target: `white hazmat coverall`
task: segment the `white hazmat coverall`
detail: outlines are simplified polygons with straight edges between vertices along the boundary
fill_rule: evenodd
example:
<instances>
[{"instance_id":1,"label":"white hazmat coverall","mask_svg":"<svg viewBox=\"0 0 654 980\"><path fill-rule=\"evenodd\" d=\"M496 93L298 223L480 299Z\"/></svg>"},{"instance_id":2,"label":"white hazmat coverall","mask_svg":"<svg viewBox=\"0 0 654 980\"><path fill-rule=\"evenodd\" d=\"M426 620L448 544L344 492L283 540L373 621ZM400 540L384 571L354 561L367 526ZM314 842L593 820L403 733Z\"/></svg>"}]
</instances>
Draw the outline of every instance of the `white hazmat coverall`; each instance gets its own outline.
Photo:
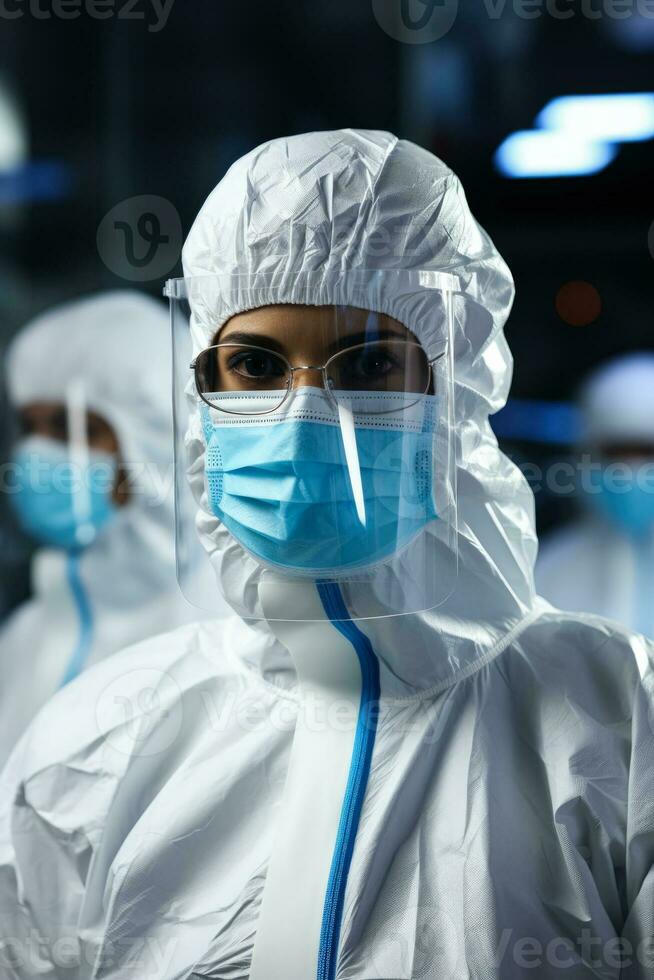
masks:
<instances>
[{"instance_id":1,"label":"white hazmat coverall","mask_svg":"<svg viewBox=\"0 0 654 980\"><path fill-rule=\"evenodd\" d=\"M615 481L614 507L606 513L599 507L606 499L583 491L578 498L584 512L575 522L552 533L542 543L536 568L536 580L539 592L558 607L604 615L650 637L654 637L654 353L628 354L600 368L585 384L580 400L587 449L591 452L617 445L650 447L647 459L632 459L636 485L628 488L625 477L620 481L620 462L614 461Z\"/></svg>"},{"instance_id":2,"label":"white hazmat coverall","mask_svg":"<svg viewBox=\"0 0 654 980\"><path fill-rule=\"evenodd\" d=\"M5 365L10 402L18 410L32 402L67 404L73 384L81 384L87 409L103 417L116 434L130 497L88 547L73 555L60 548L39 546L32 561L32 596L11 613L0 632L0 762L4 761L35 714L63 683L83 669L130 644L204 615L183 598L175 579L170 394L170 354L168 317L162 304L130 290L105 293L68 303L39 316L19 333L10 346Z\"/></svg>"},{"instance_id":3,"label":"white hazmat coverall","mask_svg":"<svg viewBox=\"0 0 654 980\"><path fill-rule=\"evenodd\" d=\"M532 494L517 468L499 450L487 417L506 402L513 363L502 331L514 296L510 273L488 237L473 218L456 175L431 154L386 132L343 130L272 140L237 161L205 203L184 245L186 276L265 273L276 282L275 296L297 303L295 272L319 270L322 302L346 301L349 266L444 270L458 277L461 292L454 299L454 424L457 459L459 572L448 599L428 611L335 625L295 580L279 585L277 599L288 619L260 618L263 571L207 508L202 437L191 423L190 476L199 503L198 529L225 593L250 616L233 615L219 630L209 623L188 626L111 658L60 692L22 742L2 777L0 821L0 915L8 977L102 977L213 978L223 980L415 980L419 978L646 977L654 930L654 753L652 749L652 650L646 641L597 617L559 612L534 596L532 569L536 550ZM385 309L425 340L421 293L382 296ZM366 666L379 675L378 719L362 736L372 754L361 757L361 712ZM415 550L433 547L427 527L402 554L398 588L410 590ZM264 289L251 296L243 289L241 310L270 301ZM196 320L195 353L214 339ZM314 604L315 622L297 622L300 603ZM238 310L215 307L215 325Z\"/></svg>"}]
</instances>

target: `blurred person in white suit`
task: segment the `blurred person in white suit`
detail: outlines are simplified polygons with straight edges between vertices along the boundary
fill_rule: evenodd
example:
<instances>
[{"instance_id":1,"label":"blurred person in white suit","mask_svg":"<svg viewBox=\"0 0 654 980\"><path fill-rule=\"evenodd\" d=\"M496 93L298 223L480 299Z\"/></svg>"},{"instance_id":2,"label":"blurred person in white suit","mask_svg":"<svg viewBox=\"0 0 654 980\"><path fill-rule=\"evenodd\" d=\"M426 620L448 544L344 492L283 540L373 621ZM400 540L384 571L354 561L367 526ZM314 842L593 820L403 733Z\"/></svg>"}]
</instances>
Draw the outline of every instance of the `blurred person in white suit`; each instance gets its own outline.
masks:
<instances>
[{"instance_id":1,"label":"blurred person in white suit","mask_svg":"<svg viewBox=\"0 0 654 980\"><path fill-rule=\"evenodd\" d=\"M168 315L163 305L134 291L111 291L68 303L41 314L17 334L8 350L5 367L8 394L15 421L13 458L4 468L3 488L22 527L38 544L32 563L32 595L7 618L0 632L0 763L5 759L29 722L53 693L87 667L130 644L205 615L184 599L175 580L169 332Z\"/></svg>"},{"instance_id":2,"label":"blurred person in white suit","mask_svg":"<svg viewBox=\"0 0 654 980\"><path fill-rule=\"evenodd\" d=\"M543 541L536 567L536 582L539 593L561 609L599 614L616 620L636 631L654 638L654 352L627 354L602 366L592 374L582 388L580 399L585 460L581 466L578 499L581 512L576 521L554 532Z\"/></svg>"}]
</instances>

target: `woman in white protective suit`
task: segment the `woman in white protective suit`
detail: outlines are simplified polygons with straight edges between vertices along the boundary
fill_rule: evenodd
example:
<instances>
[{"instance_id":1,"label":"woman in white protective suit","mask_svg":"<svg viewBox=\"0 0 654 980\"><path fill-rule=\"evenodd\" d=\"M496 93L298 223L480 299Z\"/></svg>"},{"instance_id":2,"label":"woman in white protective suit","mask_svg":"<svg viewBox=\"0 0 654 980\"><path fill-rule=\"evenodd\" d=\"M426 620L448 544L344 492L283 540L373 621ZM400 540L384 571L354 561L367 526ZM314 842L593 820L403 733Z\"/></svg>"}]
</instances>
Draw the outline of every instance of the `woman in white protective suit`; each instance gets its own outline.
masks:
<instances>
[{"instance_id":1,"label":"woman in white protective suit","mask_svg":"<svg viewBox=\"0 0 654 980\"><path fill-rule=\"evenodd\" d=\"M415 980L419 978L646 977L654 954L654 828L651 647L600 618L563 614L534 597L532 567L536 548L531 495L518 470L499 451L487 420L507 399L512 363L502 330L514 297L510 273L487 236L472 218L458 179L434 156L385 132L346 130L275 139L238 160L205 203L184 247L185 282L168 284L176 309L188 298L195 355L186 376L194 410L187 439L199 534L234 614L220 627L197 623L113 657L60 692L29 733L2 776L0 820L0 904L6 976L158 977L233 980Z\"/></svg>"},{"instance_id":2,"label":"woman in white protective suit","mask_svg":"<svg viewBox=\"0 0 654 980\"><path fill-rule=\"evenodd\" d=\"M38 544L32 563L33 596L16 609L0 630L0 760L3 764L15 743L44 702L84 668L132 643L194 619L201 613L184 600L175 581L171 461L170 360L166 347L169 332L168 317L162 305L133 291L101 293L54 308L29 323L11 343L5 362L6 382L17 425L13 457L3 473L3 486L21 524Z\"/></svg>"},{"instance_id":3,"label":"woman in white protective suit","mask_svg":"<svg viewBox=\"0 0 654 980\"><path fill-rule=\"evenodd\" d=\"M643 352L625 355L602 366L585 382L580 399L583 427L585 458L581 471L582 483L578 501L582 512L575 522L555 532L542 542L536 567L536 582L540 593L559 608L602 614L654 638L654 353Z\"/></svg>"}]
</instances>

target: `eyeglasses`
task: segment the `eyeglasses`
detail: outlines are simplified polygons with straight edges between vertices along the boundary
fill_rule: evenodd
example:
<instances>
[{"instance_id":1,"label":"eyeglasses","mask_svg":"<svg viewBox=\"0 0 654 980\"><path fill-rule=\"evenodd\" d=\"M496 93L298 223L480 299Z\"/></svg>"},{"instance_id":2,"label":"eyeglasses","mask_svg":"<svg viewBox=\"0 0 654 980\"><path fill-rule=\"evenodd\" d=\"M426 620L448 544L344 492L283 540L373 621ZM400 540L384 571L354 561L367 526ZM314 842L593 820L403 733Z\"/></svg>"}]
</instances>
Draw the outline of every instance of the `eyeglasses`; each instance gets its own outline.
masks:
<instances>
[{"instance_id":1,"label":"eyeglasses","mask_svg":"<svg viewBox=\"0 0 654 980\"><path fill-rule=\"evenodd\" d=\"M402 393L417 396L411 401L395 402L391 407L382 399L369 399L366 414L382 414L415 404L419 397L433 390L434 364L444 356L445 351L430 359L420 343L401 340L382 340L360 344L338 351L322 365L291 365L283 355L260 346L236 343L217 344L203 350L190 365L194 373L196 389L201 399L211 407L228 414L247 415L268 414L279 409L292 391L294 376L297 372L313 372L322 374L322 386L327 392ZM223 394L252 394L264 393L268 396L264 410L252 410L252 401L236 398L227 405L216 397ZM269 396L278 391L279 400Z\"/></svg>"}]
</instances>

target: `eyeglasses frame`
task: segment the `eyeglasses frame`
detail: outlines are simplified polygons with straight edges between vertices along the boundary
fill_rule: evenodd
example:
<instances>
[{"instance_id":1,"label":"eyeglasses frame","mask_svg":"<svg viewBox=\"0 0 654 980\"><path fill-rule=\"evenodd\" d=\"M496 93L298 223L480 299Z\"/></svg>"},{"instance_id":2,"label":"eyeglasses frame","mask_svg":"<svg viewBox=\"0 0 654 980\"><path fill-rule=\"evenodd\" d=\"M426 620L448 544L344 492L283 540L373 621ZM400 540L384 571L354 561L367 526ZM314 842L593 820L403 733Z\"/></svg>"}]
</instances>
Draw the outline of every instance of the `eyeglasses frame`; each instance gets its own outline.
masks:
<instances>
[{"instance_id":1,"label":"eyeglasses frame","mask_svg":"<svg viewBox=\"0 0 654 980\"><path fill-rule=\"evenodd\" d=\"M337 405L327 372L328 365L348 351L353 351L370 346L371 342L353 345L336 352L322 365L300 365L293 367L284 355L276 351L257 345L224 342L204 348L191 362L189 366L193 372L196 391L202 401L216 411L232 415L262 416L278 411L285 402L293 389L293 375L299 371L321 371L323 378L323 388ZM232 412L209 401L200 390L197 372L198 360L210 351L225 348L236 348L260 351L279 358L288 368L288 377L286 389L278 404L263 411L246 413ZM401 411L413 407L428 391L433 379L433 365L446 355L446 348L433 358L426 358L429 370L425 390L417 395L415 401L401 407ZM427 355L422 345L414 341L399 339L378 341L378 343L394 344L417 348ZM374 413L381 415L397 412L397 407Z\"/></svg>"}]
</instances>

